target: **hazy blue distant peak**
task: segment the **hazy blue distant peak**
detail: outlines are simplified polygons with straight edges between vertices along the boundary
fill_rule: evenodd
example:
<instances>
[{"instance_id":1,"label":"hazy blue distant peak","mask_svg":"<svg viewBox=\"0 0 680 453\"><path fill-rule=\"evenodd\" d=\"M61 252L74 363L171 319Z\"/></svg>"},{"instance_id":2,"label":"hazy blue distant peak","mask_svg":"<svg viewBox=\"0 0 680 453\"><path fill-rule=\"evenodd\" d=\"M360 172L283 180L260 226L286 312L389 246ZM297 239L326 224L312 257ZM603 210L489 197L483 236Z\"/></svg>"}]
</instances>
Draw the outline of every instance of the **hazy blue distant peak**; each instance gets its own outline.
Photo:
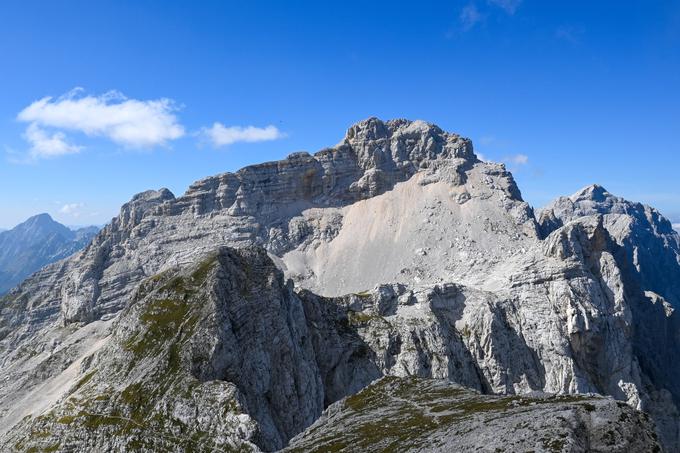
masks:
<instances>
[{"instance_id":1,"label":"hazy blue distant peak","mask_svg":"<svg viewBox=\"0 0 680 453\"><path fill-rule=\"evenodd\" d=\"M85 230L96 229L97 231L102 229L104 225L65 225L65 226L73 231L80 231Z\"/></svg>"},{"instance_id":2,"label":"hazy blue distant peak","mask_svg":"<svg viewBox=\"0 0 680 453\"><path fill-rule=\"evenodd\" d=\"M49 214L42 213L31 217L10 230L0 232L0 294L4 293L44 266L64 258L83 248L98 232L99 228L94 226L81 228L75 231L53 220Z\"/></svg>"},{"instance_id":3,"label":"hazy blue distant peak","mask_svg":"<svg viewBox=\"0 0 680 453\"><path fill-rule=\"evenodd\" d=\"M46 213L42 213L31 217L22 223L18 225L9 231L26 234L51 233L60 234L66 237L72 237L73 233L70 229L52 219L50 215Z\"/></svg>"}]
</instances>

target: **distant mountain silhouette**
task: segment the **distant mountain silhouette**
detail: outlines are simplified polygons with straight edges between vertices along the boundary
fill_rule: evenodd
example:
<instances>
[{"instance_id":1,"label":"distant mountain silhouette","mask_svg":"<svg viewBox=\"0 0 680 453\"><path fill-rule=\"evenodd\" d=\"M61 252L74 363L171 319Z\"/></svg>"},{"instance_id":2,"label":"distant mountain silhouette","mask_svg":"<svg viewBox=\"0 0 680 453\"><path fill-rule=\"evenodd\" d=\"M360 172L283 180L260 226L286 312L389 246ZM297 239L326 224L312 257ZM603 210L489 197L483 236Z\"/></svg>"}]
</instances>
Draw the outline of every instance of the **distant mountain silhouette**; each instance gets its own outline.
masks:
<instances>
[{"instance_id":1,"label":"distant mountain silhouette","mask_svg":"<svg viewBox=\"0 0 680 453\"><path fill-rule=\"evenodd\" d=\"M72 230L54 220L47 214L40 214L30 218L12 229L0 232L0 294L4 293L44 266L68 256L83 248L95 236L99 229L98 227L88 227Z\"/></svg>"}]
</instances>

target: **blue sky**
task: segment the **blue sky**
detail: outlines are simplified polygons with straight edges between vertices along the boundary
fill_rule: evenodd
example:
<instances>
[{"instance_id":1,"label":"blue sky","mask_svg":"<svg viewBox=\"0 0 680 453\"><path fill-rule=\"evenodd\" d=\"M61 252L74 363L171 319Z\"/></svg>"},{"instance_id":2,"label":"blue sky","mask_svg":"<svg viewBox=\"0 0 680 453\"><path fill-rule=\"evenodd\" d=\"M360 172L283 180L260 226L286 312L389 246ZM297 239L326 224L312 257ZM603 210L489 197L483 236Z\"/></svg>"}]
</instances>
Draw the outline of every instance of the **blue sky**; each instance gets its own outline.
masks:
<instances>
[{"instance_id":1,"label":"blue sky","mask_svg":"<svg viewBox=\"0 0 680 453\"><path fill-rule=\"evenodd\" d=\"M134 193L151 188L168 187L178 196L196 179L263 161L281 158L296 150L313 151L338 142L349 125L366 117L423 119L474 139L476 150L491 160L506 161L514 173L525 199L537 207L590 183L599 182L613 193L656 206L673 221L680 223L680 2L491 0L398 2L267 2L87 1L41 2L23 0L1 3L0 15L0 227L10 227L34 213L47 212L66 224L105 224Z\"/></svg>"}]
</instances>

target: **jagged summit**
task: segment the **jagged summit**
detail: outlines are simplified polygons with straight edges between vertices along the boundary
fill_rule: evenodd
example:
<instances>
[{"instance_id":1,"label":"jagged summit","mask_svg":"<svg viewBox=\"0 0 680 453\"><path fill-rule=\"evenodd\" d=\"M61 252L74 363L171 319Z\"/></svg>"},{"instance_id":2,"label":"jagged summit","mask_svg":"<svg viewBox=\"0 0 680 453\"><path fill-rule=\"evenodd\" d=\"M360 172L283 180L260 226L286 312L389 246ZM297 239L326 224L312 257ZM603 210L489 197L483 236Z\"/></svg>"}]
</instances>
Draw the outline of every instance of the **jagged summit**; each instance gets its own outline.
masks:
<instances>
[{"instance_id":1,"label":"jagged summit","mask_svg":"<svg viewBox=\"0 0 680 453\"><path fill-rule=\"evenodd\" d=\"M249 166L234 173L226 173L201 180L192 185L178 203L192 203L197 196L201 197L209 193L217 195L217 199L203 201L208 207L233 205L233 213L252 213L251 209L238 199L241 193L260 189L265 191L262 195L275 202L279 199L283 202L310 202L314 204L336 205L376 196L390 189L397 183L409 178L418 171L446 162L457 160L456 165L470 165L477 161L470 140L443 131L435 125L421 121L412 121L401 119L384 122L376 118L370 118L350 126L344 139L334 147L323 149L313 154L301 152L291 154L286 159ZM279 181L272 186L277 189L269 193L267 181L275 173ZM206 205L195 205L200 212Z\"/></svg>"},{"instance_id":2,"label":"jagged summit","mask_svg":"<svg viewBox=\"0 0 680 453\"><path fill-rule=\"evenodd\" d=\"M544 208L544 210L550 209L563 210L573 210L576 214L589 215L597 213L601 214L624 213L629 213L645 208L641 203L629 201L613 194L599 184L592 184L579 190L570 196L566 197L560 197Z\"/></svg>"},{"instance_id":3,"label":"jagged summit","mask_svg":"<svg viewBox=\"0 0 680 453\"><path fill-rule=\"evenodd\" d=\"M153 202L158 200L163 201L174 199L174 195L168 188L162 188L158 190L149 190L139 193L132 197L131 201L132 203L139 202Z\"/></svg>"},{"instance_id":4,"label":"jagged summit","mask_svg":"<svg viewBox=\"0 0 680 453\"><path fill-rule=\"evenodd\" d=\"M555 200L539 211L539 222L544 228L549 224L559 226L577 218L590 215L624 215L630 217L662 234L673 234L673 229L669 220L662 216L660 212L654 208L641 203L627 200L611 193L597 183L581 189L569 197L562 196Z\"/></svg>"},{"instance_id":5,"label":"jagged summit","mask_svg":"<svg viewBox=\"0 0 680 453\"><path fill-rule=\"evenodd\" d=\"M358 122L349 127L345 136L346 141L354 140L371 141L383 139L389 139L396 135L403 134L407 134L435 136L443 136L447 135L461 137L456 134L448 133L444 131L436 125L422 120L411 120L402 118L383 121L376 117L372 117Z\"/></svg>"},{"instance_id":6,"label":"jagged summit","mask_svg":"<svg viewBox=\"0 0 680 453\"><path fill-rule=\"evenodd\" d=\"M604 202L607 198L614 197L605 188L597 184L592 184L585 187L575 193L569 197L573 202L577 202L585 200L589 200L597 202Z\"/></svg>"}]
</instances>

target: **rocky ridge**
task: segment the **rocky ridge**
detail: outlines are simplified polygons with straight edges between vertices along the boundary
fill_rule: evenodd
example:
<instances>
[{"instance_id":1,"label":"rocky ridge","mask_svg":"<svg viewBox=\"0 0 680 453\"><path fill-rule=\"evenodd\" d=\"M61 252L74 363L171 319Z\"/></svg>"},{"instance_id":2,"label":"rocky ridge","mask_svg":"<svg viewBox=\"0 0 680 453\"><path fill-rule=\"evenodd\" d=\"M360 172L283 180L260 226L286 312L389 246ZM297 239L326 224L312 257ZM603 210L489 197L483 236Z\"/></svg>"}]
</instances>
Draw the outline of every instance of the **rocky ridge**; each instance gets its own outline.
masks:
<instances>
[{"instance_id":1,"label":"rocky ridge","mask_svg":"<svg viewBox=\"0 0 680 453\"><path fill-rule=\"evenodd\" d=\"M97 392L112 382L130 387L157 373L159 359L137 361L128 374L98 372L116 363L127 363L126 333L154 332L136 309L171 299L139 295L150 282L193 269L220 246L262 248L298 289L267 270L266 285L256 290L261 304L243 303L246 297L221 288L214 280L186 296L191 302L210 301L198 319L211 319L201 338L214 349L192 357L210 368L181 378L181 386L152 400L161 420L176 420L177 399L162 396L185 391L186 379L199 381L197 398L188 404L195 416L211 405L207 382L220 381L216 393L237 401L238 408L191 434L234 448L238 443L268 450L280 448L322 414L324 408L355 393L382 376L415 376L453 381L484 393L522 394L538 391L560 394L596 393L610 396L651 414L664 445L672 451L678 444L678 370L671 359L677 351L677 280L661 278L659 272L678 272L678 236L655 210L608 197L595 185L544 210L537 221L504 166L478 161L469 141L425 122L367 120L350 128L341 144L314 154L298 153L283 161L259 165L196 182L180 199L165 190L146 192L135 197L83 252L36 273L0 302L0 412L6 445L25 445L26 434L50 422L50 434L58 424L40 417L72 417L84 409L67 411L73 390ZM259 387L246 389L225 357L240 356L273 329L288 338L285 357L296 356L297 370L281 357L282 337L276 334L277 344L259 344L257 357L270 357L251 367ZM222 274L239 275L237 267L265 269L263 253L254 251ZM99 445L111 431L96 424L97 438L81 432L78 445ZM114 388L107 410L134 410L121 402L123 388ZM293 388L304 388L305 399L278 405L272 395L294 396ZM135 436L123 430L115 441L133 450ZM664 259L665 267L647 266L649 248ZM147 428L177 437L178 429L155 425ZM224 316L234 307L246 307L236 319ZM243 422L243 432L233 432L235 413ZM82 386L76 385L93 369L99 370ZM173 359L178 364L192 362L183 353ZM272 380L267 374L280 369L283 374ZM67 422L60 432L65 436L73 429ZM244 278L225 278L237 287ZM220 425L227 435L213 439ZM168 292L160 284L150 294ZM291 425L279 421L294 414ZM168 349L177 342L163 341Z\"/></svg>"},{"instance_id":2,"label":"rocky ridge","mask_svg":"<svg viewBox=\"0 0 680 453\"><path fill-rule=\"evenodd\" d=\"M660 451L652 425L643 413L634 410L623 403L591 396L556 396L540 395L504 397L484 396L443 380L385 377L357 393L328 407L320 418L307 430L292 440L286 451L292 453L375 451L430 452L439 451L476 452L530 451L544 452L607 452Z\"/></svg>"}]
</instances>

